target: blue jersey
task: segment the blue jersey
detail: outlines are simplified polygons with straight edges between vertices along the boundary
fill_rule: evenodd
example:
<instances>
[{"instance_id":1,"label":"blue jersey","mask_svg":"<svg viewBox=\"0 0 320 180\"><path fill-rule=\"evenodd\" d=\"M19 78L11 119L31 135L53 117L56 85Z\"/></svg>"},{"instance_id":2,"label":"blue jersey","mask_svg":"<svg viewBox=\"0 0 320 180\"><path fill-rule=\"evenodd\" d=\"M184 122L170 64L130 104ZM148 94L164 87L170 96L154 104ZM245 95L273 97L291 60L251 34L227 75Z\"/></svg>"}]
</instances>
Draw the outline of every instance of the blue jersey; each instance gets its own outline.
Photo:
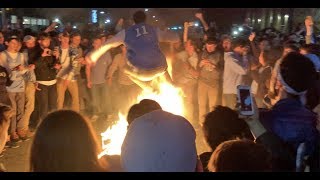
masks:
<instances>
[{"instance_id":1,"label":"blue jersey","mask_svg":"<svg viewBox=\"0 0 320 180\"><path fill-rule=\"evenodd\" d=\"M164 55L161 51L159 45L158 37L156 28L153 27L144 23L141 23L134 25L129 28L125 31L125 35L124 44L126 44L128 61L134 66L138 68L147 70L162 67L166 67L167 65L166 59Z\"/></svg>"}]
</instances>

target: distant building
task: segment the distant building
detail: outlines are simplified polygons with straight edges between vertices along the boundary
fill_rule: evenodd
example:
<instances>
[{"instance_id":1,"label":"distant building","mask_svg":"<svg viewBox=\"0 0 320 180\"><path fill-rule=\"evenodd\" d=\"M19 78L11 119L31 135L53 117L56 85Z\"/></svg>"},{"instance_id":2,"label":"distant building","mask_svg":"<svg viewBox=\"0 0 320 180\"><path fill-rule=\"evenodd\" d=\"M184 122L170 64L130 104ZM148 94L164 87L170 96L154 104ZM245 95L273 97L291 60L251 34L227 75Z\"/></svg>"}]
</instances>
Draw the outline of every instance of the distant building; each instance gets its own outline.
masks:
<instances>
[{"instance_id":1,"label":"distant building","mask_svg":"<svg viewBox=\"0 0 320 180\"><path fill-rule=\"evenodd\" d=\"M32 8L34 9L28 8L1 8L1 18L2 20L0 25L2 29L5 24L7 25L7 28L16 29L26 28L30 28L34 30L38 30L49 25L50 24L50 20L40 14L38 10L40 8Z\"/></svg>"},{"instance_id":2,"label":"distant building","mask_svg":"<svg viewBox=\"0 0 320 180\"><path fill-rule=\"evenodd\" d=\"M300 24L304 24L305 17L308 16L312 16L314 19L315 23L314 23L317 29L320 29L319 22L320 24L320 8L247 8L246 11L246 18L250 18L251 24L255 29L262 29L268 27L273 27L278 30L282 32L287 33L294 31L295 28Z\"/></svg>"},{"instance_id":3,"label":"distant building","mask_svg":"<svg viewBox=\"0 0 320 180\"><path fill-rule=\"evenodd\" d=\"M15 29L24 28L30 28L36 31L40 30L40 29L49 25L54 21L57 21L61 26L68 25L77 28L84 24L88 22L87 18L89 15L87 9L89 8L2 8L0 14L1 18L6 20L1 20L0 27L4 25L3 21L7 22L7 28ZM2 18L4 13L6 18ZM3 13L3 9L6 9Z\"/></svg>"},{"instance_id":4,"label":"distant building","mask_svg":"<svg viewBox=\"0 0 320 180\"><path fill-rule=\"evenodd\" d=\"M246 8L246 18L250 18L251 26L255 29L256 29L260 30L268 27L272 27L284 33L289 32L291 31L294 17L293 16L293 8Z\"/></svg>"}]
</instances>

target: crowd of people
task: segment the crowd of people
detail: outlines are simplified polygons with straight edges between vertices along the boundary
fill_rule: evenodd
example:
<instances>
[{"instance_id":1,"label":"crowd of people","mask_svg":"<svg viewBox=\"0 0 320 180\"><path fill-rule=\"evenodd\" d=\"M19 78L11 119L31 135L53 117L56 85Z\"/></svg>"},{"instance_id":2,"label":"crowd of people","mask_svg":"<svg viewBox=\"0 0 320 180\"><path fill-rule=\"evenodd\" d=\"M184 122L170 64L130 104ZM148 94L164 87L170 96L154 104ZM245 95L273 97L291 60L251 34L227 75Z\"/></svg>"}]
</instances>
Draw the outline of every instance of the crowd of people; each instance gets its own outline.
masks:
<instances>
[{"instance_id":1,"label":"crowd of people","mask_svg":"<svg viewBox=\"0 0 320 180\"><path fill-rule=\"evenodd\" d=\"M154 30L145 24L146 18L140 10L134 15L134 24L128 32L120 19L113 33L94 32L97 36L68 29L58 34L51 25L36 35L28 30L24 33L0 32L0 151L2 156L4 147L19 148L19 141L28 141L34 134L31 151L30 171L107 171L136 172L176 172L287 171L291 172L320 171L319 140L319 124L318 120L320 93L319 79L320 63L320 46L317 42L313 30L313 21L311 17L305 18L305 26L287 35L272 28L257 31L247 28L250 32L236 38L218 31L215 27L209 27L200 12L195 14L203 26L203 37L196 39L190 32L193 27L192 23L185 22L182 37L177 41L177 35L165 35L166 31ZM148 47L148 52L160 48L167 58L172 58L172 75L168 80L176 87L181 88L186 112L185 117L172 114L163 110L159 103L147 98L134 105L134 101L143 88L142 83L149 83L132 78L132 73L141 74L143 67L152 65L139 62L140 60L153 62L153 58L160 59L161 53L156 53L155 57L142 58L143 54L137 54L134 50L144 51L143 47ZM97 120L103 121L116 115L119 111L127 115L128 131L121 149L121 155L98 158L101 148L91 123ZM239 116L237 102L237 87L240 85L250 86L254 99L254 116ZM203 132L205 140L210 147L210 151L199 154L195 143L196 133ZM113 44L99 56L92 56L108 44ZM167 65L161 63L161 71L166 71ZM128 73L128 63L133 71ZM62 110L68 107L72 110Z\"/></svg>"}]
</instances>

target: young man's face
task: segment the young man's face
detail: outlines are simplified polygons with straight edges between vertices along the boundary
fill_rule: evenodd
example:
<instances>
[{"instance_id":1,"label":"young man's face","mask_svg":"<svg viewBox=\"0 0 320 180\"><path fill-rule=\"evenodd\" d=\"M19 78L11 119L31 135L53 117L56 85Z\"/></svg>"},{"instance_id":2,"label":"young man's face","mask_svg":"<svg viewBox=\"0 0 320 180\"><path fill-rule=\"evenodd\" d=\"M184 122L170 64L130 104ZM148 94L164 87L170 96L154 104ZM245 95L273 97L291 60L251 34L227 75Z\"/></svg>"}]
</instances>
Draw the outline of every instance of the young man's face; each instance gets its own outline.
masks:
<instances>
[{"instance_id":1,"label":"young man's face","mask_svg":"<svg viewBox=\"0 0 320 180\"><path fill-rule=\"evenodd\" d=\"M71 43L75 46L79 46L81 42L81 36L74 36L73 38L72 36Z\"/></svg>"},{"instance_id":2,"label":"young man's face","mask_svg":"<svg viewBox=\"0 0 320 180\"><path fill-rule=\"evenodd\" d=\"M17 53L19 46L19 42L15 39L14 39L10 40L10 41L6 43L8 47L7 49L11 51L16 51Z\"/></svg>"},{"instance_id":3,"label":"young man's face","mask_svg":"<svg viewBox=\"0 0 320 180\"><path fill-rule=\"evenodd\" d=\"M43 38L45 39L39 40L39 43L42 48L48 48L50 45L51 39L49 38Z\"/></svg>"},{"instance_id":4,"label":"young man's face","mask_svg":"<svg viewBox=\"0 0 320 180\"><path fill-rule=\"evenodd\" d=\"M206 49L209 53L214 52L217 46L216 44L210 44L206 43Z\"/></svg>"},{"instance_id":5,"label":"young man's face","mask_svg":"<svg viewBox=\"0 0 320 180\"><path fill-rule=\"evenodd\" d=\"M33 40L29 40L25 42L25 46L29 49L33 48L34 47L35 47L36 42Z\"/></svg>"},{"instance_id":6,"label":"young man's face","mask_svg":"<svg viewBox=\"0 0 320 180\"><path fill-rule=\"evenodd\" d=\"M81 45L84 46L88 46L89 44L89 40L86 38L81 40Z\"/></svg>"},{"instance_id":7,"label":"young man's face","mask_svg":"<svg viewBox=\"0 0 320 180\"><path fill-rule=\"evenodd\" d=\"M63 36L59 39L61 40L61 44L67 45L68 43L69 45L70 39L71 38Z\"/></svg>"},{"instance_id":8,"label":"young man's face","mask_svg":"<svg viewBox=\"0 0 320 180\"><path fill-rule=\"evenodd\" d=\"M92 44L93 48L96 49L100 47L101 47L102 44L101 39L95 39Z\"/></svg>"}]
</instances>

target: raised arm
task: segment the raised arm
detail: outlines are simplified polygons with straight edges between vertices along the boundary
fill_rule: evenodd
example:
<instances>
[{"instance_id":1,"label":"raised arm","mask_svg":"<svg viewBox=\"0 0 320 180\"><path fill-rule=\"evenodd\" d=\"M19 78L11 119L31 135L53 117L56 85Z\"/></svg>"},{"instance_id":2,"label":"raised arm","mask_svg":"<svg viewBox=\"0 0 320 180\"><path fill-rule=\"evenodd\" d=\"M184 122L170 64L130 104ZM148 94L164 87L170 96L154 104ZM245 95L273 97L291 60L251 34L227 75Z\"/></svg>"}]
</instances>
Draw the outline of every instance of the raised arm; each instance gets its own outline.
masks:
<instances>
[{"instance_id":1,"label":"raised arm","mask_svg":"<svg viewBox=\"0 0 320 180\"><path fill-rule=\"evenodd\" d=\"M123 18L120 18L117 23L115 29L116 33L120 32L123 28L123 24L124 20Z\"/></svg>"},{"instance_id":2,"label":"raised arm","mask_svg":"<svg viewBox=\"0 0 320 180\"><path fill-rule=\"evenodd\" d=\"M196 13L195 16L196 17L200 20L203 26L205 31L206 31L210 28L209 27L206 21L204 20L203 15L202 13Z\"/></svg>"},{"instance_id":3,"label":"raised arm","mask_svg":"<svg viewBox=\"0 0 320 180\"><path fill-rule=\"evenodd\" d=\"M120 32L115 35L115 36L108 40L98 49L92 52L89 59L93 62L96 62L99 58L100 57L106 52L110 49L113 48L117 47L122 44L124 44L125 34L125 30L121 30Z\"/></svg>"},{"instance_id":4,"label":"raised arm","mask_svg":"<svg viewBox=\"0 0 320 180\"><path fill-rule=\"evenodd\" d=\"M256 36L255 32L252 32L249 37L250 38L248 38L250 42L250 46L252 50L253 54L256 59L258 59L260 54L259 53L258 47L257 49L255 42L254 41L254 40Z\"/></svg>"},{"instance_id":5,"label":"raised arm","mask_svg":"<svg viewBox=\"0 0 320 180\"><path fill-rule=\"evenodd\" d=\"M314 44L315 42L315 41L313 37L313 20L311 16L307 16L305 20L306 32L306 36L305 38L306 44Z\"/></svg>"},{"instance_id":6,"label":"raised arm","mask_svg":"<svg viewBox=\"0 0 320 180\"><path fill-rule=\"evenodd\" d=\"M189 23L188 22L184 22L184 28L183 37L183 41L185 44L188 40L188 33Z\"/></svg>"}]
</instances>

